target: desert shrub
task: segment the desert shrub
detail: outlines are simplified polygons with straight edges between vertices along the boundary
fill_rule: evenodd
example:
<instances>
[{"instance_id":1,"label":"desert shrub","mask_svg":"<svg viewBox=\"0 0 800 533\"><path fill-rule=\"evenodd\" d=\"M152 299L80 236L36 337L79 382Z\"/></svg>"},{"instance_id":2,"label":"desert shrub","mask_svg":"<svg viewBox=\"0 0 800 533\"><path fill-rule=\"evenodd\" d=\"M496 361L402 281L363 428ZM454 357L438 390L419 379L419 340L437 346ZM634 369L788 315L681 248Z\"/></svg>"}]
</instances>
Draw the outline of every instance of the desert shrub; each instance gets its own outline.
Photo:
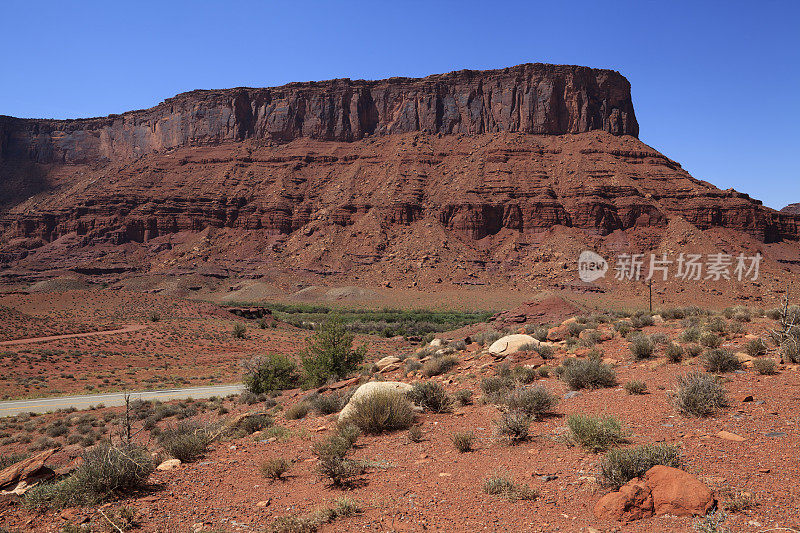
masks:
<instances>
[{"instance_id":1,"label":"desert shrub","mask_svg":"<svg viewBox=\"0 0 800 533\"><path fill-rule=\"evenodd\" d=\"M417 425L414 425L409 429L408 434L409 440L416 443L421 442L424 438L424 432L421 426Z\"/></svg>"},{"instance_id":2,"label":"desert shrub","mask_svg":"<svg viewBox=\"0 0 800 533\"><path fill-rule=\"evenodd\" d=\"M621 421L617 418L612 416L598 416L578 414L572 414L567 419L567 424L570 434L570 440L593 452L603 451L624 442L625 438L622 429Z\"/></svg>"},{"instance_id":3,"label":"desert shrub","mask_svg":"<svg viewBox=\"0 0 800 533\"><path fill-rule=\"evenodd\" d=\"M650 358L653 354L655 347L653 342L649 336L642 334L638 335L632 336L630 340L629 348L634 359L639 360Z\"/></svg>"},{"instance_id":4,"label":"desert shrub","mask_svg":"<svg viewBox=\"0 0 800 533\"><path fill-rule=\"evenodd\" d=\"M651 315L646 313L641 312L636 314L631 317L631 324L634 329L639 329L650 326L654 325L654 320Z\"/></svg>"},{"instance_id":5,"label":"desert shrub","mask_svg":"<svg viewBox=\"0 0 800 533\"><path fill-rule=\"evenodd\" d=\"M631 322L626 320L622 320L615 323L613 327L622 337L627 337L633 329Z\"/></svg>"},{"instance_id":6,"label":"desert shrub","mask_svg":"<svg viewBox=\"0 0 800 533\"><path fill-rule=\"evenodd\" d=\"M285 415L286 420L296 420L301 419L307 416L311 409L311 405L306 401L302 401L296 403L286 410Z\"/></svg>"},{"instance_id":7,"label":"desert shrub","mask_svg":"<svg viewBox=\"0 0 800 533\"><path fill-rule=\"evenodd\" d=\"M543 365L537 369L537 373L540 377L545 378L549 377L551 368L547 365Z\"/></svg>"},{"instance_id":8,"label":"desert shrub","mask_svg":"<svg viewBox=\"0 0 800 533\"><path fill-rule=\"evenodd\" d=\"M668 335L664 333L658 332L650 335L650 340L656 345L667 345L670 341Z\"/></svg>"},{"instance_id":9,"label":"desert shrub","mask_svg":"<svg viewBox=\"0 0 800 533\"><path fill-rule=\"evenodd\" d=\"M784 360L784 361L792 363L800 363L800 342L795 338L787 338L780 344L781 354Z\"/></svg>"},{"instance_id":10,"label":"desert shrub","mask_svg":"<svg viewBox=\"0 0 800 533\"><path fill-rule=\"evenodd\" d=\"M405 374L417 372L422 367L422 363L421 363L416 359L408 358L405 362Z\"/></svg>"},{"instance_id":11,"label":"desert shrub","mask_svg":"<svg viewBox=\"0 0 800 533\"><path fill-rule=\"evenodd\" d=\"M758 358L753 360L754 367L759 374L764 375L773 375L777 373L777 364L775 360L771 358Z\"/></svg>"},{"instance_id":12,"label":"desert shrub","mask_svg":"<svg viewBox=\"0 0 800 533\"><path fill-rule=\"evenodd\" d=\"M505 396L504 402L509 411L517 411L522 412L533 418L540 418L552 412L552 410L558 402L558 397L548 391L543 386L518 386Z\"/></svg>"},{"instance_id":13,"label":"desert shrub","mask_svg":"<svg viewBox=\"0 0 800 533\"><path fill-rule=\"evenodd\" d=\"M632 380L624 384L624 388L628 394L633 395L641 395L645 394L647 390L647 386L644 381L636 380Z\"/></svg>"},{"instance_id":14,"label":"desert shrub","mask_svg":"<svg viewBox=\"0 0 800 533\"><path fill-rule=\"evenodd\" d=\"M274 421L268 415L250 414L240 420L230 434L230 436L237 437L246 436L262 430L272 425Z\"/></svg>"},{"instance_id":15,"label":"desert shrub","mask_svg":"<svg viewBox=\"0 0 800 533\"><path fill-rule=\"evenodd\" d=\"M660 313L662 317L666 320L677 320L682 319L686 317L686 310L683 308L669 308L661 311Z\"/></svg>"},{"instance_id":16,"label":"desert shrub","mask_svg":"<svg viewBox=\"0 0 800 533\"><path fill-rule=\"evenodd\" d=\"M558 377L568 385L573 390L609 387L616 385L616 374L611 366L595 359L566 359L556 370Z\"/></svg>"},{"instance_id":17,"label":"desert shrub","mask_svg":"<svg viewBox=\"0 0 800 533\"><path fill-rule=\"evenodd\" d=\"M529 342L531 343L526 343L521 345L518 349L518 351L523 352L528 352L535 351L539 343Z\"/></svg>"},{"instance_id":18,"label":"desert shrub","mask_svg":"<svg viewBox=\"0 0 800 533\"><path fill-rule=\"evenodd\" d=\"M679 339L683 342L698 342L703 332L697 326L689 327L682 332Z\"/></svg>"},{"instance_id":19,"label":"desert shrub","mask_svg":"<svg viewBox=\"0 0 800 533\"><path fill-rule=\"evenodd\" d=\"M593 329L589 330L586 330L581 334L580 339L580 344L586 347L592 347L601 341L602 335L600 331Z\"/></svg>"},{"instance_id":20,"label":"desert shrub","mask_svg":"<svg viewBox=\"0 0 800 533\"><path fill-rule=\"evenodd\" d=\"M554 350L552 346L548 344L543 344L539 343L533 350L535 352L543 359L547 360L552 359L554 354Z\"/></svg>"},{"instance_id":21,"label":"desert shrub","mask_svg":"<svg viewBox=\"0 0 800 533\"><path fill-rule=\"evenodd\" d=\"M515 483L505 474L499 473L491 476L484 481L483 490L486 494L495 495L504 495L510 500L534 500L538 498L539 494L537 490L523 483Z\"/></svg>"},{"instance_id":22,"label":"desert shrub","mask_svg":"<svg viewBox=\"0 0 800 533\"><path fill-rule=\"evenodd\" d=\"M158 440L159 443L169 455L184 462L190 462L204 454L211 441L211 435L206 427L197 424L186 422L181 422L176 426L166 428L159 433Z\"/></svg>"},{"instance_id":23,"label":"desert shrub","mask_svg":"<svg viewBox=\"0 0 800 533\"><path fill-rule=\"evenodd\" d=\"M407 393L410 400L426 411L437 413L450 412L453 401L440 383L430 382L420 382L413 385L412 390Z\"/></svg>"},{"instance_id":24,"label":"desert shrub","mask_svg":"<svg viewBox=\"0 0 800 533\"><path fill-rule=\"evenodd\" d=\"M651 445L641 445L625 448L618 448L610 450L603 458L600 465L602 479L606 485L618 488L636 477L642 477L652 466L661 465L676 468L680 468L682 464L680 450L677 446L665 444L655 444Z\"/></svg>"},{"instance_id":25,"label":"desert shrub","mask_svg":"<svg viewBox=\"0 0 800 533\"><path fill-rule=\"evenodd\" d=\"M691 372L678 378L678 389L676 397L676 406L683 414L699 417L705 417L713 415L719 409L727 407L728 403L723 388L714 376L699 372Z\"/></svg>"},{"instance_id":26,"label":"desert shrub","mask_svg":"<svg viewBox=\"0 0 800 533\"><path fill-rule=\"evenodd\" d=\"M143 486L156 466L146 449L130 446L112 446L105 443L84 451L82 464L66 478L58 482L41 484L31 489L26 495L26 505L35 508L58 508L62 507L95 504L114 496Z\"/></svg>"},{"instance_id":27,"label":"desert shrub","mask_svg":"<svg viewBox=\"0 0 800 533\"><path fill-rule=\"evenodd\" d=\"M741 322L735 321L729 324L728 328L730 333L736 334L740 334L744 333L745 329L744 325Z\"/></svg>"},{"instance_id":28,"label":"desert shrub","mask_svg":"<svg viewBox=\"0 0 800 533\"><path fill-rule=\"evenodd\" d=\"M758 339L753 339L747 342L745 346L745 352L749 355L754 357L764 355L767 353L767 346L765 341L760 338L756 338Z\"/></svg>"},{"instance_id":29,"label":"desert shrub","mask_svg":"<svg viewBox=\"0 0 800 533\"><path fill-rule=\"evenodd\" d=\"M477 334L472 339L477 343L484 346L490 345L494 342L502 337L503 333L497 331L492 329L488 329L484 331Z\"/></svg>"},{"instance_id":30,"label":"desert shrub","mask_svg":"<svg viewBox=\"0 0 800 533\"><path fill-rule=\"evenodd\" d=\"M750 322L752 319L752 312L748 308L741 306L737 306L734 310L734 312L730 318L738 322Z\"/></svg>"},{"instance_id":31,"label":"desert shrub","mask_svg":"<svg viewBox=\"0 0 800 533\"><path fill-rule=\"evenodd\" d=\"M540 327L536 326L532 331L525 331L530 335L538 341L543 342L547 340L548 328L546 327Z\"/></svg>"},{"instance_id":32,"label":"desert shrub","mask_svg":"<svg viewBox=\"0 0 800 533\"><path fill-rule=\"evenodd\" d=\"M704 367L708 372L723 373L741 369L741 363L731 350L717 348L708 351L705 356L704 361Z\"/></svg>"},{"instance_id":33,"label":"desert shrub","mask_svg":"<svg viewBox=\"0 0 800 533\"><path fill-rule=\"evenodd\" d=\"M703 346L710 348L718 348L722 344L722 340L719 336L714 333L709 331L702 334L698 342Z\"/></svg>"},{"instance_id":34,"label":"desert shrub","mask_svg":"<svg viewBox=\"0 0 800 533\"><path fill-rule=\"evenodd\" d=\"M486 398L487 401L494 403L500 400L503 395L511 388L514 386L514 382L511 377L499 376L489 376L482 379L480 385L482 392Z\"/></svg>"},{"instance_id":35,"label":"desert shrub","mask_svg":"<svg viewBox=\"0 0 800 533\"><path fill-rule=\"evenodd\" d=\"M446 372L458 364L458 358L453 355L445 355L438 357L433 357L427 361L422 365L421 372L424 376L429 377L437 376Z\"/></svg>"},{"instance_id":36,"label":"desert shrub","mask_svg":"<svg viewBox=\"0 0 800 533\"><path fill-rule=\"evenodd\" d=\"M320 386L331 379L343 379L357 370L364 360L366 349L365 345L353 350L354 335L348 331L341 319L338 315L332 315L326 320L308 341L301 359L309 386Z\"/></svg>"},{"instance_id":37,"label":"desert shrub","mask_svg":"<svg viewBox=\"0 0 800 533\"><path fill-rule=\"evenodd\" d=\"M568 336L573 337L578 337L583 330L589 329L587 325L577 322L571 322L566 325L566 331Z\"/></svg>"},{"instance_id":38,"label":"desert shrub","mask_svg":"<svg viewBox=\"0 0 800 533\"><path fill-rule=\"evenodd\" d=\"M689 344L684 347L684 352L687 357L692 358L697 357L703 353L703 349L700 345L696 344Z\"/></svg>"},{"instance_id":39,"label":"desert shrub","mask_svg":"<svg viewBox=\"0 0 800 533\"><path fill-rule=\"evenodd\" d=\"M680 363L683 359L684 352L681 346L675 343L669 343L665 349L665 355L668 361L672 363Z\"/></svg>"},{"instance_id":40,"label":"desert shrub","mask_svg":"<svg viewBox=\"0 0 800 533\"><path fill-rule=\"evenodd\" d=\"M232 337L239 339L243 339L247 337L246 331L246 327L240 323L236 323L232 330Z\"/></svg>"},{"instance_id":41,"label":"desert shrub","mask_svg":"<svg viewBox=\"0 0 800 533\"><path fill-rule=\"evenodd\" d=\"M362 462L347 458L330 455L331 456L321 456L319 459L318 469L321 475L328 478L334 486L345 486L352 483L353 479L359 476L364 472L366 467Z\"/></svg>"},{"instance_id":42,"label":"desert shrub","mask_svg":"<svg viewBox=\"0 0 800 533\"><path fill-rule=\"evenodd\" d=\"M766 311L765 314L767 317L773 320L778 320L782 317L782 313L781 309L777 308L773 308Z\"/></svg>"},{"instance_id":43,"label":"desert shrub","mask_svg":"<svg viewBox=\"0 0 800 533\"><path fill-rule=\"evenodd\" d=\"M518 366L513 368L511 372L511 376L519 383L528 384L536 380L539 376L538 372L535 368L528 366Z\"/></svg>"},{"instance_id":44,"label":"desert shrub","mask_svg":"<svg viewBox=\"0 0 800 533\"><path fill-rule=\"evenodd\" d=\"M414 414L411 404L405 394L393 391L376 391L354 402L353 410L348 420L364 432L370 434L409 428L414 420Z\"/></svg>"},{"instance_id":45,"label":"desert shrub","mask_svg":"<svg viewBox=\"0 0 800 533\"><path fill-rule=\"evenodd\" d=\"M278 480L283 479L283 475L288 471L291 462L284 458L273 458L265 461L260 465L260 473L266 478L273 480Z\"/></svg>"},{"instance_id":46,"label":"desert shrub","mask_svg":"<svg viewBox=\"0 0 800 533\"><path fill-rule=\"evenodd\" d=\"M757 506L758 503L751 493L743 491L734 491L729 489L723 492L720 507L726 511L732 513L740 513L743 511L749 510Z\"/></svg>"},{"instance_id":47,"label":"desert shrub","mask_svg":"<svg viewBox=\"0 0 800 533\"><path fill-rule=\"evenodd\" d=\"M453 398L456 403L460 406L472 405L473 401L473 394L471 390L466 389L462 389L457 391L453 394Z\"/></svg>"},{"instance_id":48,"label":"desert shrub","mask_svg":"<svg viewBox=\"0 0 800 533\"><path fill-rule=\"evenodd\" d=\"M457 432L451 435L451 440L454 446L460 453L464 453L472 451L474 448L475 434L469 430L465 432Z\"/></svg>"},{"instance_id":49,"label":"desert shrub","mask_svg":"<svg viewBox=\"0 0 800 533\"><path fill-rule=\"evenodd\" d=\"M728 326L726 321L720 317L715 317L707 322L704 327L708 331L718 333L724 333L728 330Z\"/></svg>"},{"instance_id":50,"label":"desert shrub","mask_svg":"<svg viewBox=\"0 0 800 533\"><path fill-rule=\"evenodd\" d=\"M248 392L255 394L262 394L296 387L298 379L297 366L290 358L279 354L268 354L266 355L257 355L242 363L244 372L243 381Z\"/></svg>"},{"instance_id":51,"label":"desert shrub","mask_svg":"<svg viewBox=\"0 0 800 533\"><path fill-rule=\"evenodd\" d=\"M526 440L529 436L531 417L526 413L519 411L508 411L501 414L500 419L495 422L498 435L513 444Z\"/></svg>"},{"instance_id":52,"label":"desert shrub","mask_svg":"<svg viewBox=\"0 0 800 533\"><path fill-rule=\"evenodd\" d=\"M346 397L340 394L329 394L327 395L314 395L309 401L314 411L321 415L329 415L340 411L346 403L345 401Z\"/></svg>"}]
</instances>

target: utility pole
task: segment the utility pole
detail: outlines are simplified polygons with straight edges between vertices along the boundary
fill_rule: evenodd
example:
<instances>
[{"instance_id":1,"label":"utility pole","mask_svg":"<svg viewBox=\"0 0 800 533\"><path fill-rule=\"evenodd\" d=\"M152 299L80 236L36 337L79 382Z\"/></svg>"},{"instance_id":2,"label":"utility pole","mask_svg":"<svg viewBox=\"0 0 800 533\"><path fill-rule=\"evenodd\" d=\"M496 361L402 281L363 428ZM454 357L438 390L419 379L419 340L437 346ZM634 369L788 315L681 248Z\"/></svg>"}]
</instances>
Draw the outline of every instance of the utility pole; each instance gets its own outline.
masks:
<instances>
[{"instance_id":1,"label":"utility pole","mask_svg":"<svg viewBox=\"0 0 800 533\"><path fill-rule=\"evenodd\" d=\"M651 278L648 283L649 289L649 311L651 315L653 311L652 285L652 278Z\"/></svg>"}]
</instances>

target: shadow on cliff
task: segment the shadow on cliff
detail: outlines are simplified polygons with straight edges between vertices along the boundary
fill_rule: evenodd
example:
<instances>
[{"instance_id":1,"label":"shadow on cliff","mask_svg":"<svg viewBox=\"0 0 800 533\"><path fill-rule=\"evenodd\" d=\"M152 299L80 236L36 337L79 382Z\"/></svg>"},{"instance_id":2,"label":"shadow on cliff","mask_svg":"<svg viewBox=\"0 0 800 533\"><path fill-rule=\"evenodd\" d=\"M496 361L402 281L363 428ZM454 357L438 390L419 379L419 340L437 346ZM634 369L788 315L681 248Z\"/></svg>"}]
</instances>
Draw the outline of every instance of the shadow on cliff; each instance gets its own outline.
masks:
<instances>
[{"instance_id":1,"label":"shadow on cliff","mask_svg":"<svg viewBox=\"0 0 800 533\"><path fill-rule=\"evenodd\" d=\"M48 190L49 186L45 169L33 162L0 162L0 210L5 211L35 195Z\"/></svg>"}]
</instances>

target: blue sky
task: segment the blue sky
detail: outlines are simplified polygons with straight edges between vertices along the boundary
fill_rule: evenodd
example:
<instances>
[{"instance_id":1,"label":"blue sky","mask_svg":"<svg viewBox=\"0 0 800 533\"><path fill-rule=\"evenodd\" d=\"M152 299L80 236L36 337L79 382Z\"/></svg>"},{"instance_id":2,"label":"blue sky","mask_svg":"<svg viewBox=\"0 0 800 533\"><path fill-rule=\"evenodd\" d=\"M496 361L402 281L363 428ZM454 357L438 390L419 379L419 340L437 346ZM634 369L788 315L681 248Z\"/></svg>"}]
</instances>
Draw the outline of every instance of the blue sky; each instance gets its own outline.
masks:
<instances>
[{"instance_id":1,"label":"blue sky","mask_svg":"<svg viewBox=\"0 0 800 533\"><path fill-rule=\"evenodd\" d=\"M620 70L631 82L641 139L683 165L693 175L723 188L734 187L777 209L800 198L800 1L569 1L364 1L295 2L241 1L70 1L3 0L0 4L0 49L4 53L0 74L0 114L25 117L70 118L97 116L148 107L180 92L201 88L278 85L288 82L342 77L376 79L392 76L419 76L461 69L497 68L527 62L576 64Z\"/></svg>"}]
</instances>

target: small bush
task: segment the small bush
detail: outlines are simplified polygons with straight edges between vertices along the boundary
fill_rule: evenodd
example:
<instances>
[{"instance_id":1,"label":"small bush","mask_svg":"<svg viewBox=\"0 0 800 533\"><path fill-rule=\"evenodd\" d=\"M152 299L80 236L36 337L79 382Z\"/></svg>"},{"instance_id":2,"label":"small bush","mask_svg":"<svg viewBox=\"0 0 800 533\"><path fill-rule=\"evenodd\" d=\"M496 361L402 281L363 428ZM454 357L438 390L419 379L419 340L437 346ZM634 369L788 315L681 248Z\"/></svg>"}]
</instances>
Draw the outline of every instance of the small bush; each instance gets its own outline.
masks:
<instances>
[{"instance_id":1,"label":"small bush","mask_svg":"<svg viewBox=\"0 0 800 533\"><path fill-rule=\"evenodd\" d=\"M334 486L345 486L351 484L355 478L359 476L364 472L365 468L364 464L359 461L335 456L324 456L320 457L318 467L320 474L329 479Z\"/></svg>"},{"instance_id":2,"label":"small bush","mask_svg":"<svg viewBox=\"0 0 800 533\"><path fill-rule=\"evenodd\" d=\"M676 399L676 406L682 413L693 416L700 417L710 416L728 405L724 390L715 377L710 375L698 372L691 372L678 378L678 389Z\"/></svg>"},{"instance_id":3,"label":"small bush","mask_svg":"<svg viewBox=\"0 0 800 533\"><path fill-rule=\"evenodd\" d=\"M712 332L721 333L725 333L728 328L727 322L720 317L716 317L711 320L705 324L705 329Z\"/></svg>"},{"instance_id":4,"label":"small bush","mask_svg":"<svg viewBox=\"0 0 800 533\"><path fill-rule=\"evenodd\" d=\"M285 411L285 418L288 420L296 420L301 419L307 416L311 409L311 407L309 403L305 401L301 401L293 405Z\"/></svg>"},{"instance_id":5,"label":"small bush","mask_svg":"<svg viewBox=\"0 0 800 533\"><path fill-rule=\"evenodd\" d=\"M527 366L516 366L511 372L512 377L519 383L528 384L536 380L539 376L538 372L535 368Z\"/></svg>"},{"instance_id":6,"label":"small bush","mask_svg":"<svg viewBox=\"0 0 800 533\"><path fill-rule=\"evenodd\" d=\"M469 405L473 403L473 395L472 391L466 389L462 389L455 392L453 396L454 400L458 405L463 406Z\"/></svg>"},{"instance_id":7,"label":"small bush","mask_svg":"<svg viewBox=\"0 0 800 533\"><path fill-rule=\"evenodd\" d=\"M534 418L541 418L547 414L551 413L553 409L558 402L558 398L549 392L543 386L518 386L509 393L505 399L505 404L509 411L517 411L522 412Z\"/></svg>"},{"instance_id":8,"label":"small bush","mask_svg":"<svg viewBox=\"0 0 800 533\"><path fill-rule=\"evenodd\" d=\"M285 356L278 354L256 355L242 364L244 372L243 381L246 388L249 392L257 395L296 387L298 381L297 366L294 361Z\"/></svg>"},{"instance_id":9,"label":"small bush","mask_svg":"<svg viewBox=\"0 0 800 533\"><path fill-rule=\"evenodd\" d=\"M409 429L408 434L409 440L416 443L424 441L424 432L421 426L418 425L414 425Z\"/></svg>"},{"instance_id":10,"label":"small bush","mask_svg":"<svg viewBox=\"0 0 800 533\"><path fill-rule=\"evenodd\" d=\"M414 403L420 406L423 410L435 413L440 413L449 412L452 408L453 399L447 393L441 384L434 382L421 382L414 384L412 390L408 392L409 399Z\"/></svg>"},{"instance_id":11,"label":"small bush","mask_svg":"<svg viewBox=\"0 0 800 533\"><path fill-rule=\"evenodd\" d=\"M625 448L612 449L601 459L601 476L605 484L617 488L637 477L642 477L652 466L661 465L676 468L681 468L681 457L680 450L677 446L664 444L656 444L652 445L642 445Z\"/></svg>"},{"instance_id":12,"label":"small bush","mask_svg":"<svg viewBox=\"0 0 800 533\"><path fill-rule=\"evenodd\" d=\"M548 344L539 344L533 349L542 359L547 360L552 359L554 355L554 350L552 346Z\"/></svg>"},{"instance_id":13,"label":"small bush","mask_svg":"<svg viewBox=\"0 0 800 533\"><path fill-rule=\"evenodd\" d=\"M640 360L650 358L653 354L655 347L653 341L646 335L637 335L632 337L629 346L631 353L636 360Z\"/></svg>"},{"instance_id":14,"label":"small bush","mask_svg":"<svg viewBox=\"0 0 800 533\"><path fill-rule=\"evenodd\" d=\"M283 479L283 475L288 471L291 462L284 458L273 458L262 463L260 467L261 474L266 478L273 480L278 480Z\"/></svg>"},{"instance_id":15,"label":"small bush","mask_svg":"<svg viewBox=\"0 0 800 533\"><path fill-rule=\"evenodd\" d=\"M794 363L800 363L800 341L796 338L787 338L780 344L782 357L785 362Z\"/></svg>"},{"instance_id":16,"label":"small bush","mask_svg":"<svg viewBox=\"0 0 800 533\"><path fill-rule=\"evenodd\" d=\"M487 400L488 401L495 403L501 399L509 389L513 387L514 381L510 377L500 376L489 376L481 380L480 386L483 393Z\"/></svg>"},{"instance_id":17,"label":"small bush","mask_svg":"<svg viewBox=\"0 0 800 533\"><path fill-rule=\"evenodd\" d=\"M631 324L634 329L641 329L645 327L651 326L654 324L654 320L652 316L648 314L644 313L638 313L631 317Z\"/></svg>"},{"instance_id":18,"label":"small bush","mask_svg":"<svg viewBox=\"0 0 800 533\"><path fill-rule=\"evenodd\" d=\"M675 343L669 343L665 349L665 355L668 361L672 363L680 363L683 359L684 352L681 346Z\"/></svg>"},{"instance_id":19,"label":"small bush","mask_svg":"<svg viewBox=\"0 0 800 533\"><path fill-rule=\"evenodd\" d=\"M704 364L705 369L709 372L713 372L720 373L729 372L741 369L741 363L737 357L730 350L722 349L713 349L708 351L705 357Z\"/></svg>"},{"instance_id":20,"label":"small bush","mask_svg":"<svg viewBox=\"0 0 800 533\"><path fill-rule=\"evenodd\" d=\"M472 339L477 343L481 345L486 346L490 345L497 340L503 337L503 333L496 331L492 329L487 330L479 333Z\"/></svg>"},{"instance_id":21,"label":"small bush","mask_svg":"<svg viewBox=\"0 0 800 533\"><path fill-rule=\"evenodd\" d=\"M616 385L616 374L611 366L591 358L587 360L574 359L566 359L562 365L556 369L558 377L568 385L572 390L602 388L603 387L612 387Z\"/></svg>"},{"instance_id":22,"label":"small bush","mask_svg":"<svg viewBox=\"0 0 800 533\"><path fill-rule=\"evenodd\" d=\"M310 403L315 412L321 415L329 415L338 412L343 408L345 404L343 396L338 394L330 394L326 395L316 395L310 399Z\"/></svg>"},{"instance_id":23,"label":"small bush","mask_svg":"<svg viewBox=\"0 0 800 533\"><path fill-rule=\"evenodd\" d=\"M470 431L465 432L457 432L451 435L451 440L454 446L460 453L464 453L472 451L475 439L474 433Z\"/></svg>"},{"instance_id":24,"label":"small bush","mask_svg":"<svg viewBox=\"0 0 800 533\"><path fill-rule=\"evenodd\" d=\"M753 364L755 369L762 375L773 375L777 373L777 364L774 359L770 358L758 358L753 360Z\"/></svg>"},{"instance_id":25,"label":"small bush","mask_svg":"<svg viewBox=\"0 0 800 533\"><path fill-rule=\"evenodd\" d=\"M302 364L306 374L306 378L310 386L320 386L332 379L344 379L350 374L356 371L363 361L366 353L366 347L362 346L354 350L353 345L354 335L347 330L341 318L337 315L332 315L320 327L308 341L302 357Z\"/></svg>"},{"instance_id":26,"label":"small bush","mask_svg":"<svg viewBox=\"0 0 800 533\"><path fill-rule=\"evenodd\" d=\"M236 323L233 328L232 333L232 337L239 339L244 339L247 337L246 332L246 327L242 324Z\"/></svg>"},{"instance_id":27,"label":"small bush","mask_svg":"<svg viewBox=\"0 0 800 533\"><path fill-rule=\"evenodd\" d=\"M628 394L633 395L641 395L645 394L647 390L647 386L644 381L636 380L632 380L624 384L624 388Z\"/></svg>"},{"instance_id":28,"label":"small bush","mask_svg":"<svg viewBox=\"0 0 800 533\"><path fill-rule=\"evenodd\" d=\"M710 331L702 334L698 342L703 346L710 348L718 348L722 343L722 339L717 335Z\"/></svg>"},{"instance_id":29,"label":"small bush","mask_svg":"<svg viewBox=\"0 0 800 533\"><path fill-rule=\"evenodd\" d=\"M146 449L130 446L114 446L102 444L83 452L83 462L70 476L58 482L41 484L33 488L26 494L25 504L33 508L58 508L72 506L97 504L119 493L123 493L143 486L156 466Z\"/></svg>"},{"instance_id":30,"label":"small bush","mask_svg":"<svg viewBox=\"0 0 800 533\"><path fill-rule=\"evenodd\" d=\"M169 455L184 462L190 462L204 454L211 441L211 436L206 428L193 423L181 422L175 427L165 429L161 431L158 437L159 443Z\"/></svg>"},{"instance_id":31,"label":"small bush","mask_svg":"<svg viewBox=\"0 0 800 533\"><path fill-rule=\"evenodd\" d=\"M614 328L622 337L626 337L633 331L633 327L630 321L625 320L621 320L614 324Z\"/></svg>"},{"instance_id":32,"label":"small bush","mask_svg":"<svg viewBox=\"0 0 800 533\"><path fill-rule=\"evenodd\" d=\"M505 474L499 473L487 478L483 485L483 490L486 494L495 495L504 495L510 500L533 500L537 499L539 495L538 491L523 483L519 484L515 483Z\"/></svg>"},{"instance_id":33,"label":"small bush","mask_svg":"<svg viewBox=\"0 0 800 533\"><path fill-rule=\"evenodd\" d=\"M348 419L365 433L372 434L401 429L408 429L414 421L414 414L411 404L405 395L397 392L389 391L376 391L361 399L354 404L352 413Z\"/></svg>"},{"instance_id":34,"label":"small bush","mask_svg":"<svg viewBox=\"0 0 800 533\"><path fill-rule=\"evenodd\" d=\"M623 434L621 421L617 417L607 416L598 416L575 414L567 417L567 426L570 432L570 437L572 441L593 452L603 451L624 442L625 438Z\"/></svg>"},{"instance_id":35,"label":"small bush","mask_svg":"<svg viewBox=\"0 0 800 533\"><path fill-rule=\"evenodd\" d=\"M757 339L753 339L747 342L745 346L745 352L749 355L755 357L767 354L767 347L766 343L763 339L759 338Z\"/></svg>"},{"instance_id":36,"label":"small bush","mask_svg":"<svg viewBox=\"0 0 800 533\"><path fill-rule=\"evenodd\" d=\"M580 343L585 347L592 347L601 341L602 335L599 330L592 329L590 330L586 330L580 334Z\"/></svg>"},{"instance_id":37,"label":"small bush","mask_svg":"<svg viewBox=\"0 0 800 533\"><path fill-rule=\"evenodd\" d=\"M438 357L433 357L424 363L421 369L421 373L426 377L431 377L443 374L458 364L458 358L453 355L445 355Z\"/></svg>"},{"instance_id":38,"label":"small bush","mask_svg":"<svg viewBox=\"0 0 800 533\"><path fill-rule=\"evenodd\" d=\"M503 413L500 418L496 423L498 435L506 439L513 444L526 440L529 436L531 417L526 413L518 411L509 411Z\"/></svg>"},{"instance_id":39,"label":"small bush","mask_svg":"<svg viewBox=\"0 0 800 533\"><path fill-rule=\"evenodd\" d=\"M680 336L680 340L683 342L698 342L703 332L697 326L693 326L684 330Z\"/></svg>"},{"instance_id":40,"label":"small bush","mask_svg":"<svg viewBox=\"0 0 800 533\"><path fill-rule=\"evenodd\" d=\"M703 349L700 345L696 344L689 344L684 347L684 352L687 357L691 358L695 358L701 355L703 351Z\"/></svg>"}]
</instances>

